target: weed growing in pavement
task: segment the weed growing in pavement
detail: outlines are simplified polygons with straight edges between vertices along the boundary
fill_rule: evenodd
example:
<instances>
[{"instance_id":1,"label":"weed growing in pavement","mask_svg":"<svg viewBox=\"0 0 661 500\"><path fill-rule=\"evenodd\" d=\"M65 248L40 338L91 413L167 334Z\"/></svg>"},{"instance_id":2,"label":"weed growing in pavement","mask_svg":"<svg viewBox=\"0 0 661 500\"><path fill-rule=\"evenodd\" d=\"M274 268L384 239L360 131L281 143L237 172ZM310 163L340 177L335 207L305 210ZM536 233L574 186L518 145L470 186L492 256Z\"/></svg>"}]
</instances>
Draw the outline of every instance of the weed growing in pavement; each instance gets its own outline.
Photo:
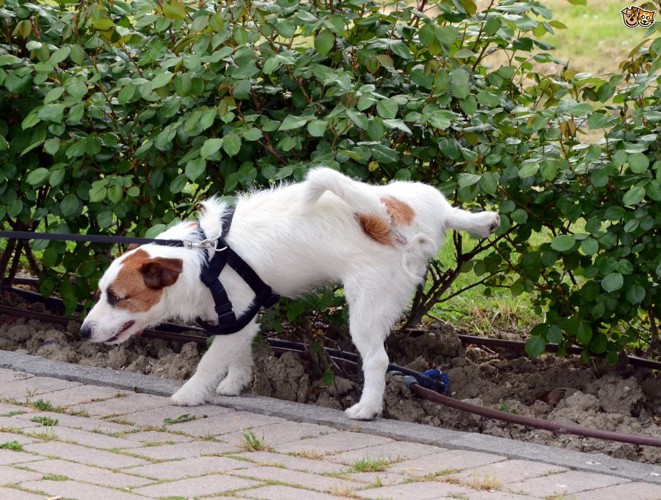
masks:
<instances>
[{"instance_id":1,"label":"weed growing in pavement","mask_svg":"<svg viewBox=\"0 0 661 500\"><path fill-rule=\"evenodd\" d=\"M30 419L32 422L39 423L44 426L53 426L58 425L58 419L51 418L46 416L35 416Z\"/></svg>"},{"instance_id":2,"label":"weed growing in pavement","mask_svg":"<svg viewBox=\"0 0 661 500\"><path fill-rule=\"evenodd\" d=\"M473 489L482 490L499 490L502 486L502 482L498 480L494 477L489 475L479 476L473 474L470 480L462 484L469 487Z\"/></svg>"},{"instance_id":3,"label":"weed growing in pavement","mask_svg":"<svg viewBox=\"0 0 661 500\"><path fill-rule=\"evenodd\" d=\"M16 441L10 441L8 442L0 443L0 449L5 449L13 451L23 451L23 445L20 443Z\"/></svg>"},{"instance_id":4,"label":"weed growing in pavement","mask_svg":"<svg viewBox=\"0 0 661 500\"><path fill-rule=\"evenodd\" d=\"M198 417L187 414L183 414L173 419L169 418L164 418L163 423L164 421L164 425L169 425L174 424L183 423L195 420L198 419L196 418Z\"/></svg>"},{"instance_id":5,"label":"weed growing in pavement","mask_svg":"<svg viewBox=\"0 0 661 500\"><path fill-rule=\"evenodd\" d=\"M67 477L67 476L55 474L47 474L42 477L42 480L49 481L67 481L71 479Z\"/></svg>"},{"instance_id":6,"label":"weed growing in pavement","mask_svg":"<svg viewBox=\"0 0 661 500\"><path fill-rule=\"evenodd\" d=\"M358 460L352 464L352 467L355 472L382 472L386 470L389 465L390 465L391 461L385 458L381 457L376 459L370 458L365 458Z\"/></svg>"},{"instance_id":7,"label":"weed growing in pavement","mask_svg":"<svg viewBox=\"0 0 661 500\"><path fill-rule=\"evenodd\" d=\"M269 451L273 449L265 444L263 440L263 434L261 439L257 437L251 429L245 429L242 433L244 440L241 444L241 448L247 451Z\"/></svg>"}]
</instances>

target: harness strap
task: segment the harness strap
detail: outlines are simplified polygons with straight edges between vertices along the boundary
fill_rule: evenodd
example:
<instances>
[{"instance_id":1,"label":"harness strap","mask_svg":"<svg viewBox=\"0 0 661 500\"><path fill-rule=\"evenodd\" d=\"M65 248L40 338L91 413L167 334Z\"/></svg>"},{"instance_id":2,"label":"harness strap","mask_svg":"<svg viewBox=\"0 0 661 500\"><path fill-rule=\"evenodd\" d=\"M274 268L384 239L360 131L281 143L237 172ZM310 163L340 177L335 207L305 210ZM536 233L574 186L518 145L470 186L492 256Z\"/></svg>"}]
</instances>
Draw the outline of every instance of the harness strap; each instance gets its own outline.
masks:
<instances>
[{"instance_id":1,"label":"harness strap","mask_svg":"<svg viewBox=\"0 0 661 500\"><path fill-rule=\"evenodd\" d=\"M210 335L226 335L238 332L250 323L262 307L267 308L272 306L279 300L279 296L273 293L271 287L262 281L257 274L227 243L225 238L229 231L234 213L234 207L230 207L223 215L222 233L218 240L219 249L215 251L214 255L203 264L200 274L200 279L209 289L214 299L215 311L218 317L218 324L212 324L199 318L195 321ZM230 266L251 288L255 294L255 298L248 308L237 318L232 304L224 287L219 278L221 272L226 265Z\"/></svg>"}]
</instances>

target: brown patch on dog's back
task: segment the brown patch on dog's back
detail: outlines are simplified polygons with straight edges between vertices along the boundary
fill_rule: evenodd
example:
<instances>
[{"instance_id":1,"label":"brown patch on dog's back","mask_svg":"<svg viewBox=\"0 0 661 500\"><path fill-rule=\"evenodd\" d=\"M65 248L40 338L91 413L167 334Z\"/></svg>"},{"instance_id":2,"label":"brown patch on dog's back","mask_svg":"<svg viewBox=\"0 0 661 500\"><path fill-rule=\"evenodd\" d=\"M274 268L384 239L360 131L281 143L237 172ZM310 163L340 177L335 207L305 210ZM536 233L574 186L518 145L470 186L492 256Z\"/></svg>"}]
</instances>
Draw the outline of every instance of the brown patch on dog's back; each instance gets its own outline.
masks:
<instances>
[{"instance_id":1,"label":"brown patch on dog's back","mask_svg":"<svg viewBox=\"0 0 661 500\"><path fill-rule=\"evenodd\" d=\"M182 263L181 259L150 258L147 252L141 249L137 249L123 260L121 268L114 282L108 287L117 298L116 307L126 309L132 312L143 312L150 309L159 302L164 287L173 284L182 270Z\"/></svg>"},{"instance_id":2,"label":"brown patch on dog's back","mask_svg":"<svg viewBox=\"0 0 661 500\"><path fill-rule=\"evenodd\" d=\"M360 214L356 214L356 218L365 234L377 242L386 245L392 245L391 230L389 224L380 217L371 215Z\"/></svg>"},{"instance_id":3,"label":"brown patch on dog's back","mask_svg":"<svg viewBox=\"0 0 661 500\"><path fill-rule=\"evenodd\" d=\"M415 211L411 206L404 202L393 197L386 197L381 200L395 225L410 225L415 216Z\"/></svg>"}]
</instances>

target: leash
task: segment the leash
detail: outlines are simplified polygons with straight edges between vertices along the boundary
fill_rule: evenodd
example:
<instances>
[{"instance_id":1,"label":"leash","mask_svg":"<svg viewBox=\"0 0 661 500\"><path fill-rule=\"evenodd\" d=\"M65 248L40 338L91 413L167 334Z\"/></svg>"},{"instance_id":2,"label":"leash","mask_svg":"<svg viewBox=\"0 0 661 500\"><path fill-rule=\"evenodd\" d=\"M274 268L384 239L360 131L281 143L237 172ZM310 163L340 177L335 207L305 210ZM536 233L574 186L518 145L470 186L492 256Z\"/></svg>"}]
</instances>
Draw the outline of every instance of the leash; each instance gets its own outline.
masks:
<instances>
[{"instance_id":1,"label":"leash","mask_svg":"<svg viewBox=\"0 0 661 500\"><path fill-rule=\"evenodd\" d=\"M200 273L200 280L211 291L218 320L217 324L209 323L197 317L197 322L209 336L233 334L241 330L251 322L262 307L268 308L276 304L280 297L272 291L271 287L262 281L255 271L230 247L225 238L229 232L236 207L232 206L223 212L221 219L222 231L216 239L208 239L203 229L198 227L202 240L197 241L102 235L81 235L61 233L34 233L26 231L0 231L0 238L27 240L45 240L116 244L152 244L190 249L210 250L213 254L203 263ZM255 298L248 308L241 315L237 317L230 299L219 278L222 271L227 264L248 284L255 294Z\"/></svg>"}]
</instances>

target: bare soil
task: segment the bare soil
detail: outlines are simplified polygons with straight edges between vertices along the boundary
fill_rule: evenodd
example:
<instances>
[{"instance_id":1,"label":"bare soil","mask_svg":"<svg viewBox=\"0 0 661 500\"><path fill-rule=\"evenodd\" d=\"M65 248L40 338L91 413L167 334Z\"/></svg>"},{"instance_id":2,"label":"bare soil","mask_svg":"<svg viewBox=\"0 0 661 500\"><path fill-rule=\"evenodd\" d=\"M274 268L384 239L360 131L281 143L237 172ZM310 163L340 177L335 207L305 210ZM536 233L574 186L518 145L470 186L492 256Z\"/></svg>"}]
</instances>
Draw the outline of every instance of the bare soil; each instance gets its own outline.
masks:
<instances>
[{"instance_id":1,"label":"bare soil","mask_svg":"<svg viewBox=\"0 0 661 500\"><path fill-rule=\"evenodd\" d=\"M516 352L463 345L452 327L437 321L415 335L395 333L388 339L387 347L392 363L419 371L432 367L442 369L450 379L452 397L507 412L606 430L661 437L661 377L660 373L625 365L607 367L598 359L586 365L575 357L563 358L549 354L532 360ZM205 347L193 342L183 343L136 337L121 346L107 346L80 341L77 335L79 323L72 320L65 326L0 314L0 349L24 352L64 362L123 370L173 379L185 379L192 375ZM602 452L614 457L650 463L661 463L661 448L600 440L528 428L468 414L419 399L409 391L399 377L387 375L384 417L453 429L487 434L588 452ZM338 365L332 374L310 359L316 356L303 356L293 352L275 352L262 337L255 347L255 375L249 391L256 394L340 409L348 407L357 401L362 386L358 371ZM27 302L5 292L0 298L0 304L18 306L38 312L46 311L44 304Z\"/></svg>"}]
</instances>

